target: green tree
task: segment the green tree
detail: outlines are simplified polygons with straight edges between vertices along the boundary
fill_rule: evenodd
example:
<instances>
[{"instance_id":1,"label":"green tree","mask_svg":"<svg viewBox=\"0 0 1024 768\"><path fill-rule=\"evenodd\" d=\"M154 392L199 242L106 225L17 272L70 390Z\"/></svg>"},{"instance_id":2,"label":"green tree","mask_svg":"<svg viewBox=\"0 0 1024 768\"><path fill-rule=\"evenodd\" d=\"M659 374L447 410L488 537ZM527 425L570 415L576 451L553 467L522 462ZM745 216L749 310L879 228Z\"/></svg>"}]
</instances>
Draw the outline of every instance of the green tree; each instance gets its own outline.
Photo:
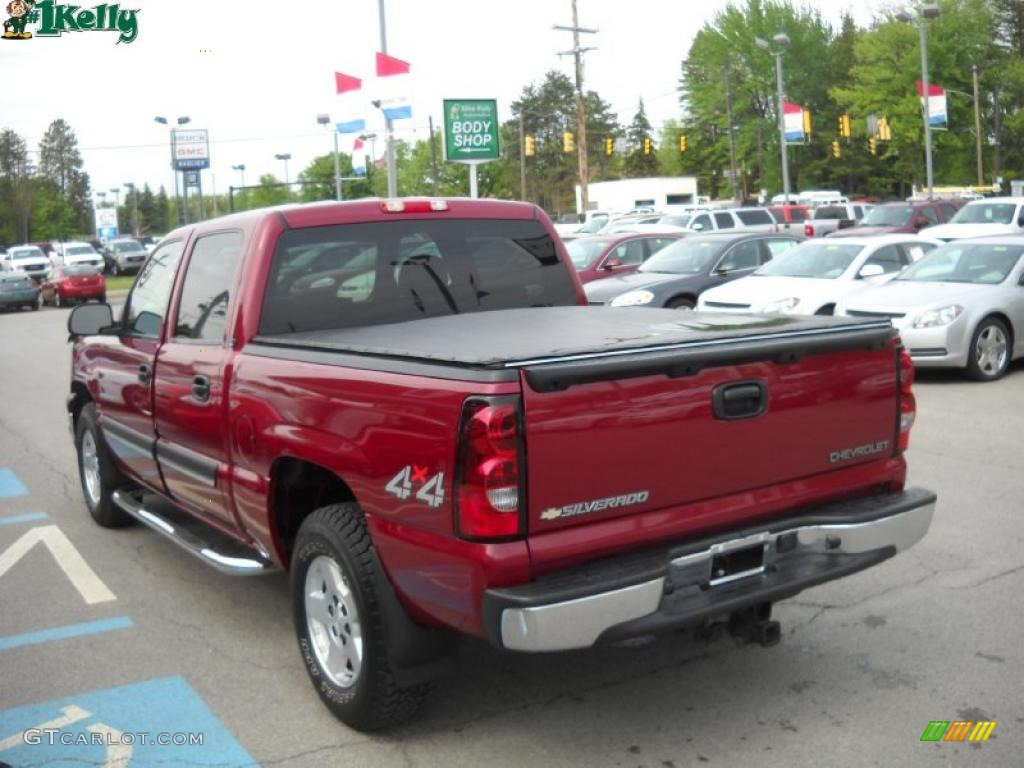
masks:
<instances>
[{"instance_id":1,"label":"green tree","mask_svg":"<svg viewBox=\"0 0 1024 768\"><path fill-rule=\"evenodd\" d=\"M0 243L12 244L28 240L28 231L31 202L31 169L26 143L17 133L9 129L5 129L0 134Z\"/></svg>"},{"instance_id":2,"label":"green tree","mask_svg":"<svg viewBox=\"0 0 1024 768\"><path fill-rule=\"evenodd\" d=\"M290 195L285 185L272 174L263 174L259 180L259 187L253 190L249 190L248 203L249 208L260 208L282 204L289 201Z\"/></svg>"},{"instance_id":3,"label":"green tree","mask_svg":"<svg viewBox=\"0 0 1024 768\"><path fill-rule=\"evenodd\" d=\"M650 122L646 115L642 97L639 101L638 110L626 131L626 137L629 144L629 151L625 159L625 171L627 176L631 178L653 177L658 175L659 169L658 156L655 150L653 130ZM648 143L647 151L645 155L645 147Z\"/></svg>"},{"instance_id":4,"label":"green tree","mask_svg":"<svg viewBox=\"0 0 1024 768\"><path fill-rule=\"evenodd\" d=\"M89 176L83 171L83 163L75 134L68 123L62 119L57 119L50 124L40 142L39 148L40 156L38 173L41 179L45 180L74 213L72 224L68 231L60 234L67 236L92 229L92 208L89 185Z\"/></svg>"},{"instance_id":5,"label":"green tree","mask_svg":"<svg viewBox=\"0 0 1024 768\"><path fill-rule=\"evenodd\" d=\"M868 115L887 116L892 128L893 140L889 146L879 145L879 156L869 161L868 192L882 196L910 194L906 184L911 181L920 188L925 185L923 120L916 85L920 77L919 31L912 25L900 22L893 17L885 17L872 28L859 35L854 45L854 62L847 82L832 88L833 97L854 116L855 141L862 149L867 140L865 120ZM989 0L943 0L938 19L927 22L930 80L948 90L949 131L933 131L933 166L936 185L974 183L974 148L972 103L965 95L971 90L971 64L991 57L995 22Z\"/></svg>"},{"instance_id":6,"label":"green tree","mask_svg":"<svg viewBox=\"0 0 1024 768\"><path fill-rule=\"evenodd\" d=\"M729 167L729 135L726 102L725 72L728 68L739 168L751 171L750 186L767 188L771 194L781 190L776 84L774 58L756 46L756 38L769 39L781 31L791 39L784 59L787 100L801 104L815 114L827 114L831 103L828 88L833 31L817 10L774 0L748 0L726 7L698 32L682 65L680 88L683 121L693 153L690 160L699 180L699 187L716 198L728 192L722 170ZM807 146L794 147L789 150L791 184L793 188L818 184L820 171L813 163L828 151L832 133L826 137L815 135Z\"/></svg>"},{"instance_id":7,"label":"green tree","mask_svg":"<svg viewBox=\"0 0 1024 768\"><path fill-rule=\"evenodd\" d=\"M574 86L567 76L557 71L549 71L541 83L527 85L512 106L514 118L503 126L503 137L516 137L512 143L506 140L506 152L501 173L496 169L489 169L487 174L505 179L501 186L518 196L519 158L518 128L520 114L523 120L524 134L533 136L535 141L535 155L527 160L527 197L553 213L575 211L575 187L578 181L578 162L576 152L563 152L563 133L569 131L576 137L577 117ZM613 166L606 158L603 151L604 136L616 136L619 132L616 118L609 105L594 91L587 91L584 97L586 116L588 162L592 180L607 178Z\"/></svg>"}]
</instances>

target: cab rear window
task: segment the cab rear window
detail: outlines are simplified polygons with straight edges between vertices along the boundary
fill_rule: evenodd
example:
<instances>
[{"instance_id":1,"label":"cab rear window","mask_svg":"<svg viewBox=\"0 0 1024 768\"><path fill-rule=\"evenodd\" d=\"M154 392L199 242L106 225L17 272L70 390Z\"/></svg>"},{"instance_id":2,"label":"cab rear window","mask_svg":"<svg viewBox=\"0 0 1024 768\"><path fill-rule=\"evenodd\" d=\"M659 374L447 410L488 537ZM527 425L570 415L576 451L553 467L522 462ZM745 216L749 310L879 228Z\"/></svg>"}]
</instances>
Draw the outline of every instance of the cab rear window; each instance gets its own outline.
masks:
<instances>
[{"instance_id":1,"label":"cab rear window","mask_svg":"<svg viewBox=\"0 0 1024 768\"><path fill-rule=\"evenodd\" d=\"M491 220L408 220L287 230L277 243L265 295L259 333L271 334L334 329L402 322L427 317L512 308L577 305L578 299L567 265L561 262L551 238L539 222Z\"/></svg>"}]
</instances>

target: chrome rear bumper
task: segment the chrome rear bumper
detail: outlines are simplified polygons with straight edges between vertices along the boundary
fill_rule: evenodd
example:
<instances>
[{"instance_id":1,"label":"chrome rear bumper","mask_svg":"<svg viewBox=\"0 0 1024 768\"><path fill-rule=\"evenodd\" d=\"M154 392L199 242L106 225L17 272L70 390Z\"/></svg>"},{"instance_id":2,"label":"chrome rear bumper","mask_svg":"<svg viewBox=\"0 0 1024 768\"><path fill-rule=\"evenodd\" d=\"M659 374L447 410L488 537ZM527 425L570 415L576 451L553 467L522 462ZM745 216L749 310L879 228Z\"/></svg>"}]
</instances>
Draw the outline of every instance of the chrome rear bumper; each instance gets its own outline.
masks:
<instances>
[{"instance_id":1,"label":"chrome rear bumper","mask_svg":"<svg viewBox=\"0 0 1024 768\"><path fill-rule=\"evenodd\" d=\"M553 651L589 647L599 641L616 640L694 623L752 605L790 597L805 588L857 572L878 563L913 545L926 534L932 519L936 498L931 492L913 489L901 493L835 504L756 530L746 530L702 541L695 547L680 546L643 558L624 558L620 568L612 561L601 562L598 573L585 574L585 568L519 587L490 590L484 594L484 615L490 641L505 649L530 652ZM662 572L651 579L653 558L660 558Z\"/></svg>"}]
</instances>

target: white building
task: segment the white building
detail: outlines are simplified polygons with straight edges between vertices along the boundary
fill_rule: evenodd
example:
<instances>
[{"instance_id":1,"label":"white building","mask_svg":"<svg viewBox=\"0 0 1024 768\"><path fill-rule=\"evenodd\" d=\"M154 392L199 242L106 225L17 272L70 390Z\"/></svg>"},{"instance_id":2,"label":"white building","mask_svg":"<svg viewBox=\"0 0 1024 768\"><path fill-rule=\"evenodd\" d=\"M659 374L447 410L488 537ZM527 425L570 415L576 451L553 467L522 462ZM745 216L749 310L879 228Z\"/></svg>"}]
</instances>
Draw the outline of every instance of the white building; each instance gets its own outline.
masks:
<instances>
[{"instance_id":1,"label":"white building","mask_svg":"<svg viewBox=\"0 0 1024 768\"><path fill-rule=\"evenodd\" d=\"M669 211L706 202L706 198L699 198L697 192L697 178L689 175L679 177L659 177L597 182L588 185L590 210L605 210L615 212L625 212L639 208L649 208L659 211ZM576 191L577 212L582 212L581 188L577 184Z\"/></svg>"}]
</instances>

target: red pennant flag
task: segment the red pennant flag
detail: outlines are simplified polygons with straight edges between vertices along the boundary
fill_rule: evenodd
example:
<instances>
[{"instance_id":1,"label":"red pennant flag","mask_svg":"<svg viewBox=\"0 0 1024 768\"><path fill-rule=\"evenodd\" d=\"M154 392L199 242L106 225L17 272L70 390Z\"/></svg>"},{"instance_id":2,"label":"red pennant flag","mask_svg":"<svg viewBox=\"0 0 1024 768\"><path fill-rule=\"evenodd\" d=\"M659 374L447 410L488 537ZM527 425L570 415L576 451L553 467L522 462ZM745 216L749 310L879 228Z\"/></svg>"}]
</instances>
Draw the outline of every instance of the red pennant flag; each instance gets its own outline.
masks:
<instances>
[{"instance_id":1,"label":"red pennant flag","mask_svg":"<svg viewBox=\"0 0 1024 768\"><path fill-rule=\"evenodd\" d=\"M940 96L944 95L945 91L943 88L933 83L929 83L929 96L932 97ZM919 97L923 97L924 95L923 82L919 79L916 84Z\"/></svg>"},{"instance_id":2,"label":"red pennant flag","mask_svg":"<svg viewBox=\"0 0 1024 768\"><path fill-rule=\"evenodd\" d=\"M336 72L335 71L336 93L338 94L361 89L362 79Z\"/></svg>"},{"instance_id":3,"label":"red pennant flag","mask_svg":"<svg viewBox=\"0 0 1024 768\"><path fill-rule=\"evenodd\" d=\"M410 64L402 60L387 55L387 54L376 52L376 73L378 77L383 77L410 73Z\"/></svg>"},{"instance_id":4,"label":"red pennant flag","mask_svg":"<svg viewBox=\"0 0 1024 768\"><path fill-rule=\"evenodd\" d=\"M364 144L362 140L357 138L354 143L353 148L353 152L357 151L363 148Z\"/></svg>"}]
</instances>

